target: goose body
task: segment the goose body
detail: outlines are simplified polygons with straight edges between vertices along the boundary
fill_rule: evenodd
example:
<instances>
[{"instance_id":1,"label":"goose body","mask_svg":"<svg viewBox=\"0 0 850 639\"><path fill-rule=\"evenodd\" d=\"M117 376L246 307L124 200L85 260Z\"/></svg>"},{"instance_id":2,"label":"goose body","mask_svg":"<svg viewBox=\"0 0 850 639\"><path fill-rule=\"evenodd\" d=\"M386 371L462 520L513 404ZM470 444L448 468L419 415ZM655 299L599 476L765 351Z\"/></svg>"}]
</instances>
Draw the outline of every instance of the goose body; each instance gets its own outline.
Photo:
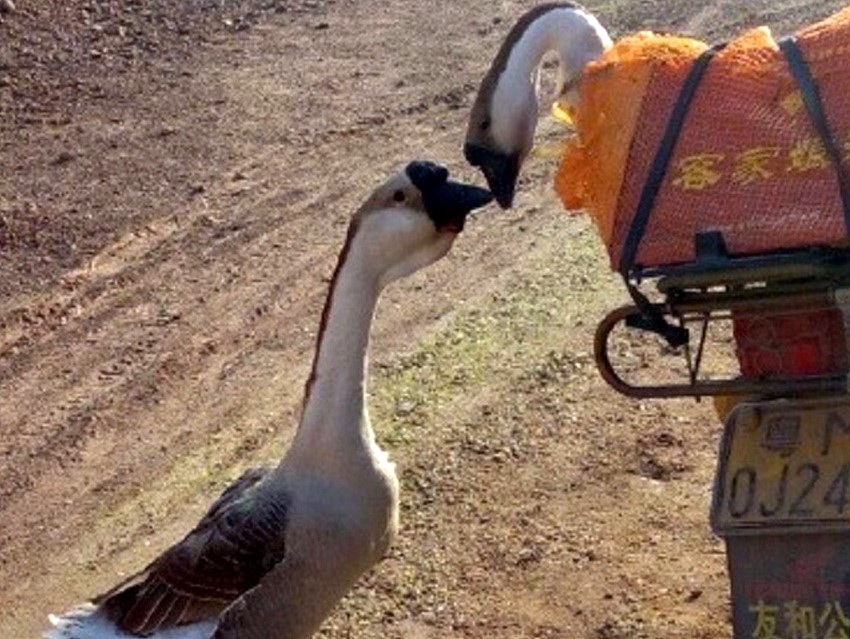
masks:
<instances>
[{"instance_id":1,"label":"goose body","mask_svg":"<svg viewBox=\"0 0 850 639\"><path fill-rule=\"evenodd\" d=\"M370 325L380 292L386 284L432 263L447 253L469 212L491 201L487 190L450 181L446 169L432 163L415 162L377 189L353 217L326 300L311 374L307 383L301 420L291 446L276 467L250 469L229 486L190 533L137 574L91 602L51 619L53 627L44 634L45 639L299 639L311 636L358 578L384 556L398 529L398 483L393 465L376 443L365 405L367 353Z\"/></svg>"},{"instance_id":2,"label":"goose body","mask_svg":"<svg viewBox=\"0 0 850 639\"><path fill-rule=\"evenodd\" d=\"M578 5L570 3L552 3L538 6L522 15L507 36L481 83L470 113L465 141L464 152L469 163L481 169L500 206L507 208L512 206L516 184L521 166L531 149L538 119L537 73L543 57L550 52L557 53L558 61L557 98L568 107L577 104L576 82L585 65L598 57L613 44L610 36L593 14Z\"/></svg>"}]
</instances>

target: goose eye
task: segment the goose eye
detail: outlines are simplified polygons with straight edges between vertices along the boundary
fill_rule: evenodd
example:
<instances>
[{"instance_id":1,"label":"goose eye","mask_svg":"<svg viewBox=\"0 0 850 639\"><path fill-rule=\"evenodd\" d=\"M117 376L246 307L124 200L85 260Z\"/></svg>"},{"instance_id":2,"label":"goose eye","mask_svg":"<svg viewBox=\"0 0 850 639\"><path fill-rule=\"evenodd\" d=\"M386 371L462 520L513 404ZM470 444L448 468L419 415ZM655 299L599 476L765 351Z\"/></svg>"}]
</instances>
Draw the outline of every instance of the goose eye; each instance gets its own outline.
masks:
<instances>
[{"instance_id":1,"label":"goose eye","mask_svg":"<svg viewBox=\"0 0 850 639\"><path fill-rule=\"evenodd\" d=\"M488 131L491 125L491 121L488 117L488 119L483 120L480 125L481 132L482 131Z\"/></svg>"},{"instance_id":2,"label":"goose eye","mask_svg":"<svg viewBox=\"0 0 850 639\"><path fill-rule=\"evenodd\" d=\"M406 198L404 192L401 190L397 190L393 195L393 200L396 202L401 203L399 202L404 202Z\"/></svg>"}]
</instances>

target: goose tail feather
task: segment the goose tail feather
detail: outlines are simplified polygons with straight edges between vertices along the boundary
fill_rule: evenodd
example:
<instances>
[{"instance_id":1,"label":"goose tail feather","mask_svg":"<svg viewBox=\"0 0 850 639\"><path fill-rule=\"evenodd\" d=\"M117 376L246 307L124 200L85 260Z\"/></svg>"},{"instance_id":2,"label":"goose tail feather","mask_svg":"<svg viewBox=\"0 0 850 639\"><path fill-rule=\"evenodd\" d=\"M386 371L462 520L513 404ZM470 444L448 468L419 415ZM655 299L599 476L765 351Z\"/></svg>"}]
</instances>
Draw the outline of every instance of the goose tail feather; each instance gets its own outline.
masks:
<instances>
[{"instance_id":1,"label":"goose tail feather","mask_svg":"<svg viewBox=\"0 0 850 639\"><path fill-rule=\"evenodd\" d=\"M121 632L104 618L93 605L88 604L80 606L60 615L49 614L48 618L52 628L43 633L42 639L126 639L127 635Z\"/></svg>"},{"instance_id":2,"label":"goose tail feather","mask_svg":"<svg viewBox=\"0 0 850 639\"><path fill-rule=\"evenodd\" d=\"M53 626L42 634L42 639L139 639L139 637L123 632L97 607L89 603L75 608L61 615L48 615L49 622ZM209 620L204 622L168 628L150 635L145 639L209 639L215 629L215 621Z\"/></svg>"}]
</instances>

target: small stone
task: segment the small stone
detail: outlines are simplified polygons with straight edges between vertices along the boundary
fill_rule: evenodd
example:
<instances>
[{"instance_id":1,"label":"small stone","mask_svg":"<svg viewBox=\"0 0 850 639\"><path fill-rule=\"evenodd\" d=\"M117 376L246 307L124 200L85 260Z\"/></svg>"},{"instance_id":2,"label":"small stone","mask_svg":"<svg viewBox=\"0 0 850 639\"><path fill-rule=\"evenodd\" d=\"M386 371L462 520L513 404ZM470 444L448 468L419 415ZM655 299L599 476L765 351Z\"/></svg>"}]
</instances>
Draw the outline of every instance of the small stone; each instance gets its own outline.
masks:
<instances>
[{"instance_id":1,"label":"small stone","mask_svg":"<svg viewBox=\"0 0 850 639\"><path fill-rule=\"evenodd\" d=\"M67 164L75 159L75 157L73 153L66 151L62 151L53 161L53 165L59 166Z\"/></svg>"},{"instance_id":2,"label":"small stone","mask_svg":"<svg viewBox=\"0 0 850 639\"><path fill-rule=\"evenodd\" d=\"M437 616L433 611L427 610L420 614L420 619L423 624L434 626L437 622Z\"/></svg>"},{"instance_id":3,"label":"small stone","mask_svg":"<svg viewBox=\"0 0 850 639\"><path fill-rule=\"evenodd\" d=\"M16 7L12 0L0 0L0 13L11 13L15 11Z\"/></svg>"},{"instance_id":4,"label":"small stone","mask_svg":"<svg viewBox=\"0 0 850 639\"><path fill-rule=\"evenodd\" d=\"M396 416L401 417L405 417L413 413L418 405L412 401L401 401L396 408Z\"/></svg>"},{"instance_id":5,"label":"small stone","mask_svg":"<svg viewBox=\"0 0 850 639\"><path fill-rule=\"evenodd\" d=\"M218 219L206 214L199 217L199 224L203 226L208 228L212 228L217 226L222 222Z\"/></svg>"},{"instance_id":6,"label":"small stone","mask_svg":"<svg viewBox=\"0 0 850 639\"><path fill-rule=\"evenodd\" d=\"M540 561L540 554L535 548L525 548L520 551L515 563L518 567L523 567L533 563L536 563Z\"/></svg>"}]
</instances>

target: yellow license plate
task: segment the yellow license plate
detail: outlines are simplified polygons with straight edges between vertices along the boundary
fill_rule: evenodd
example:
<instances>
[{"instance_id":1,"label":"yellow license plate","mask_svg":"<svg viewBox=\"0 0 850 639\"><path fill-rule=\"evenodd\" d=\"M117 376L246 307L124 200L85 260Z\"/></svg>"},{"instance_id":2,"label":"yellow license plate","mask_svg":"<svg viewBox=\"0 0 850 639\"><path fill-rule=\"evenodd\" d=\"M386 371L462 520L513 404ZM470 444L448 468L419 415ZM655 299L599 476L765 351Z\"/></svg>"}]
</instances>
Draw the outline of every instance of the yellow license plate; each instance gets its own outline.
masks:
<instances>
[{"instance_id":1,"label":"yellow license plate","mask_svg":"<svg viewBox=\"0 0 850 639\"><path fill-rule=\"evenodd\" d=\"M811 528L819 530L850 528L850 398L767 402L742 405L733 412L726 423L717 472L712 510L712 525L718 533L750 532L766 528Z\"/></svg>"}]
</instances>

